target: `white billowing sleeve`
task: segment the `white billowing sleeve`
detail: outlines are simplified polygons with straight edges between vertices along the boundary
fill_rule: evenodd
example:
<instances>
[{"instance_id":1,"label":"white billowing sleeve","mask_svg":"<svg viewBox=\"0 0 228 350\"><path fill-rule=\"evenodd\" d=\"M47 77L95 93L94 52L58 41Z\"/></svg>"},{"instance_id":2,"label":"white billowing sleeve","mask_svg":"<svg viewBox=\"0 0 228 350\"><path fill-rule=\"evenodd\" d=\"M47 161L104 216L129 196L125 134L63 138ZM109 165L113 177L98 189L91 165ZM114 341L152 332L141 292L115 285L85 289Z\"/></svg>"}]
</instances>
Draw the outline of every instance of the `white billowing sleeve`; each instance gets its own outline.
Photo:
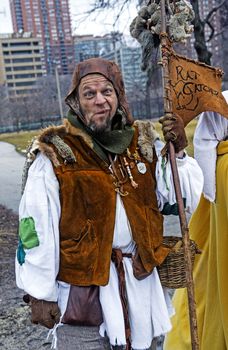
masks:
<instances>
[{"instance_id":1,"label":"white billowing sleeve","mask_svg":"<svg viewBox=\"0 0 228 350\"><path fill-rule=\"evenodd\" d=\"M57 301L57 296L58 288L56 278L59 267L59 224L60 212L59 185L50 161L46 156L39 154L31 166L29 171L24 193L21 200L19 208L19 220L33 220L39 244L36 246L28 249L24 249L25 255L23 264L22 262L20 265L16 256L16 280L17 286L33 297L49 301Z\"/></svg>"},{"instance_id":2,"label":"white billowing sleeve","mask_svg":"<svg viewBox=\"0 0 228 350\"><path fill-rule=\"evenodd\" d=\"M203 175L201 169L198 164L196 160L186 154L183 159L176 158L177 165L182 195L182 197L186 199L186 211L191 214L195 210L197 206L202 192L203 184ZM171 205L176 204L176 198L170 161L166 161L160 154L161 146L161 141L156 141L155 146L158 158L156 170L157 189L156 192L158 201L159 209L162 210L166 202Z\"/></svg>"},{"instance_id":3,"label":"white billowing sleeve","mask_svg":"<svg viewBox=\"0 0 228 350\"><path fill-rule=\"evenodd\" d=\"M194 155L198 162L203 172L204 178L204 186L203 191L205 198L212 202L214 202L216 198L216 172L217 150L217 145L228 136L228 120L221 115L215 112L205 111L207 112L202 113L200 117L196 128L193 142L194 144ZM228 104L228 91L224 91L223 95Z\"/></svg>"}]
</instances>

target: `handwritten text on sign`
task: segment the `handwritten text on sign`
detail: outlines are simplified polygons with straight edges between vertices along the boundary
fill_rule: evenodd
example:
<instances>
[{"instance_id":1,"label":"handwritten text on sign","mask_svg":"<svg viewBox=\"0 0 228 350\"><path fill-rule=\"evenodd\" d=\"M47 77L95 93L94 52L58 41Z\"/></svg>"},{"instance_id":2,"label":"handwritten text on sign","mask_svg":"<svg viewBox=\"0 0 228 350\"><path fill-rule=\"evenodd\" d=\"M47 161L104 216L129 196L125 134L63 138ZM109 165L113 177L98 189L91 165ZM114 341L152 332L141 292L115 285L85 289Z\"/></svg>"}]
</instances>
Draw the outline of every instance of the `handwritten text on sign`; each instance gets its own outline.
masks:
<instances>
[{"instance_id":1,"label":"handwritten text on sign","mask_svg":"<svg viewBox=\"0 0 228 350\"><path fill-rule=\"evenodd\" d=\"M173 112L178 114L183 120L185 126L193 119L201 113L205 111L213 111L222 115L226 118L228 118L228 106L221 92L222 78L223 73L221 69L212 67L176 54L171 53L169 57L169 74Z\"/></svg>"},{"instance_id":2,"label":"handwritten text on sign","mask_svg":"<svg viewBox=\"0 0 228 350\"><path fill-rule=\"evenodd\" d=\"M175 73L176 77L175 81L171 81L171 85L175 93L177 101L176 110L184 110L195 111L199 104L200 97L198 93L208 93L208 98L213 96L219 97L219 91L204 83L205 77L201 77L201 74L191 69L187 70L181 65L175 66Z\"/></svg>"}]
</instances>

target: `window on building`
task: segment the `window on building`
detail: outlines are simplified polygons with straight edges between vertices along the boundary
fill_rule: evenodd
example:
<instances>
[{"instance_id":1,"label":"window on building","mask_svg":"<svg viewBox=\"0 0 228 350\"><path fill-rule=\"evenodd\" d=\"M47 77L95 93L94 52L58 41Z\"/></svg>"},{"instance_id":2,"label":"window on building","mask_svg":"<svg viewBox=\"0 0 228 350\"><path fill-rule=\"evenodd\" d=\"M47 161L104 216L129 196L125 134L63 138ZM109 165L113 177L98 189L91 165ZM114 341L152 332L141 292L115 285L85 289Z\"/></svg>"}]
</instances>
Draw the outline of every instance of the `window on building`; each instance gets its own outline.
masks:
<instances>
[{"instance_id":1,"label":"window on building","mask_svg":"<svg viewBox=\"0 0 228 350\"><path fill-rule=\"evenodd\" d=\"M16 54L17 55L21 55L30 54L33 52L30 50L20 50L16 51L12 50L11 52L14 56Z\"/></svg>"},{"instance_id":2,"label":"window on building","mask_svg":"<svg viewBox=\"0 0 228 350\"><path fill-rule=\"evenodd\" d=\"M24 90L17 90L17 95L24 95L32 92L30 91L32 90L24 89L26 90L22 89Z\"/></svg>"},{"instance_id":3,"label":"window on building","mask_svg":"<svg viewBox=\"0 0 228 350\"><path fill-rule=\"evenodd\" d=\"M36 82L16 82L15 85L19 87L22 86L30 86L34 84Z\"/></svg>"},{"instance_id":4,"label":"window on building","mask_svg":"<svg viewBox=\"0 0 228 350\"><path fill-rule=\"evenodd\" d=\"M33 70L34 68L34 66L20 66L18 67L14 67L14 71L20 71Z\"/></svg>"},{"instance_id":5,"label":"window on building","mask_svg":"<svg viewBox=\"0 0 228 350\"><path fill-rule=\"evenodd\" d=\"M11 60L13 61L11 62L16 63L22 63L33 62L33 58L16 58Z\"/></svg>"},{"instance_id":6,"label":"window on building","mask_svg":"<svg viewBox=\"0 0 228 350\"><path fill-rule=\"evenodd\" d=\"M13 75L15 76L15 79L20 79L31 78L35 77L35 74L33 73L30 73L26 74L17 74Z\"/></svg>"},{"instance_id":7,"label":"window on building","mask_svg":"<svg viewBox=\"0 0 228 350\"><path fill-rule=\"evenodd\" d=\"M10 47L14 47L27 46L31 46L31 42L12 42L11 44L10 42Z\"/></svg>"}]
</instances>

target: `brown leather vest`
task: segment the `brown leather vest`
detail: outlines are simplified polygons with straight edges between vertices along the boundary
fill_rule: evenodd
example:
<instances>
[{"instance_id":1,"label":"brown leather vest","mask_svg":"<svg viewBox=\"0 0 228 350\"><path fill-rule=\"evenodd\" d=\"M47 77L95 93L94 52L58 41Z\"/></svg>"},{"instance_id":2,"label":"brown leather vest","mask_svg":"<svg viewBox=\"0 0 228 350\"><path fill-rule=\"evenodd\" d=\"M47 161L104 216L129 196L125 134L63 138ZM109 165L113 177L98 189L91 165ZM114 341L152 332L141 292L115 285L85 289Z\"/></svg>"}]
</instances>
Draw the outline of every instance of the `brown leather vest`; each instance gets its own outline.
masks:
<instances>
[{"instance_id":1,"label":"brown leather vest","mask_svg":"<svg viewBox=\"0 0 228 350\"><path fill-rule=\"evenodd\" d=\"M60 185L61 216L60 223L60 266L58 279L74 285L86 286L91 285L104 285L108 283L115 220L116 192L116 180L109 168L109 164L102 160L84 140L83 137L68 134L64 139L74 153L77 161L73 164L62 164L54 169ZM122 187L129 194L121 197L131 226L133 238L137 245L140 258L145 269L149 272L157 265L161 263L167 254L167 249L161 245L163 226L163 218L158 209L155 191L156 183L155 177L156 153L151 164L141 156L142 161L146 166L146 174L141 174L131 156L126 153L118 157L121 161L125 157L131 167L131 172L138 187L133 188L128 177ZM132 156L137 148L140 155L137 145L138 136L137 131L129 148Z\"/></svg>"}]
</instances>

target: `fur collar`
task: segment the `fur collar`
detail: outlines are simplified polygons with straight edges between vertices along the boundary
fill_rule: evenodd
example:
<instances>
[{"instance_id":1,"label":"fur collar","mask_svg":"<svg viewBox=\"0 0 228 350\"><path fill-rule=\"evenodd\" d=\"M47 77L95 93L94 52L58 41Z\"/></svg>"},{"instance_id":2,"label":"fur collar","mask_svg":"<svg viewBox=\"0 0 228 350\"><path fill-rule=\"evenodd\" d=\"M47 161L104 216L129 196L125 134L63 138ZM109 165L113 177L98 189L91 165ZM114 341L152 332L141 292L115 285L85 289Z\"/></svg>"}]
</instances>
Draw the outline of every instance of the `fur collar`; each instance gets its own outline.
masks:
<instances>
[{"instance_id":1,"label":"fur collar","mask_svg":"<svg viewBox=\"0 0 228 350\"><path fill-rule=\"evenodd\" d=\"M72 151L68 145L63 141L64 136L68 134L81 137L91 148L94 148L93 141L90 135L81 129L71 125L67 119L64 118L63 125L59 126L52 126L45 128L32 144L27 154L31 162L35 159L37 152L41 152L47 156L52 162L55 167L60 165L58 158L58 156L62 157L64 162L75 162L76 160L74 155ZM138 120L134 122L134 127L138 129L138 145L140 150L142 154L149 162L153 162L153 147L155 140L159 139L159 135L155 130L154 124L150 121L146 120ZM54 150L53 145L55 146L56 151Z\"/></svg>"}]
</instances>

